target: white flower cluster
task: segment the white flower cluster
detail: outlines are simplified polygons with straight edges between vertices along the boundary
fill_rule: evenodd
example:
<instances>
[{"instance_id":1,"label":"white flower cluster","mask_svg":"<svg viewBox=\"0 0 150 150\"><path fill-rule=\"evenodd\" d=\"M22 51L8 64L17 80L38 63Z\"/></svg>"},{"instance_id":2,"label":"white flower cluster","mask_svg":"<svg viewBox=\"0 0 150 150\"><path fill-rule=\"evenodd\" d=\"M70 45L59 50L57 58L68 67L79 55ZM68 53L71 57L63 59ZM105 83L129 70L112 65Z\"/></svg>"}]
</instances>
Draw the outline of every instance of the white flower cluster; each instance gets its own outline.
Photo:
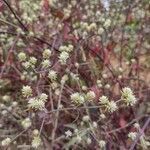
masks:
<instances>
[{"instance_id":1,"label":"white flower cluster","mask_svg":"<svg viewBox=\"0 0 150 150\"><path fill-rule=\"evenodd\" d=\"M100 140L99 143L100 148L104 148L106 146L106 142L104 140Z\"/></svg>"},{"instance_id":2,"label":"white flower cluster","mask_svg":"<svg viewBox=\"0 0 150 150\"><path fill-rule=\"evenodd\" d=\"M26 59L26 54L24 52L20 52L18 55L18 58L20 62L27 60Z\"/></svg>"},{"instance_id":3,"label":"white flower cluster","mask_svg":"<svg viewBox=\"0 0 150 150\"><path fill-rule=\"evenodd\" d=\"M34 57L30 57L29 62L30 62L30 66L33 68L37 62L37 59Z\"/></svg>"},{"instance_id":4,"label":"white flower cluster","mask_svg":"<svg viewBox=\"0 0 150 150\"><path fill-rule=\"evenodd\" d=\"M100 89L103 85L102 84L102 81L101 80L97 80L97 85Z\"/></svg>"},{"instance_id":5,"label":"white flower cluster","mask_svg":"<svg viewBox=\"0 0 150 150\"><path fill-rule=\"evenodd\" d=\"M85 117L84 115L82 119L84 122L88 122L90 119L90 118L87 114Z\"/></svg>"},{"instance_id":6,"label":"white flower cluster","mask_svg":"<svg viewBox=\"0 0 150 150\"><path fill-rule=\"evenodd\" d=\"M32 142L32 147L34 148L38 148L41 144L41 138L38 136L34 136Z\"/></svg>"},{"instance_id":7,"label":"white flower cluster","mask_svg":"<svg viewBox=\"0 0 150 150\"><path fill-rule=\"evenodd\" d=\"M97 28L97 24L94 22L89 24L86 22L82 22L80 23L80 27L84 32L84 34L88 34L87 33L86 31L90 32L96 30Z\"/></svg>"},{"instance_id":8,"label":"white flower cluster","mask_svg":"<svg viewBox=\"0 0 150 150\"><path fill-rule=\"evenodd\" d=\"M106 19L104 23L104 27L107 28L111 25L111 20L110 19Z\"/></svg>"},{"instance_id":9,"label":"white flower cluster","mask_svg":"<svg viewBox=\"0 0 150 150\"><path fill-rule=\"evenodd\" d=\"M51 55L51 50L47 49L45 49L42 54L44 59L48 59Z\"/></svg>"},{"instance_id":10,"label":"white flower cluster","mask_svg":"<svg viewBox=\"0 0 150 150\"><path fill-rule=\"evenodd\" d=\"M76 104L82 104L86 102L86 101L90 102L95 99L96 96L94 92L92 91L87 92L85 95L84 93L82 94L77 92L72 94L71 97L72 102Z\"/></svg>"},{"instance_id":11,"label":"white flower cluster","mask_svg":"<svg viewBox=\"0 0 150 150\"><path fill-rule=\"evenodd\" d=\"M118 109L118 108L115 102L113 101L109 101L109 100L106 96L102 96L99 98L100 104L103 104L110 113L112 113Z\"/></svg>"},{"instance_id":12,"label":"white flower cluster","mask_svg":"<svg viewBox=\"0 0 150 150\"><path fill-rule=\"evenodd\" d=\"M94 92L93 91L89 91L86 95L86 99L89 101L93 101L91 100L95 99L96 96Z\"/></svg>"},{"instance_id":13,"label":"white flower cluster","mask_svg":"<svg viewBox=\"0 0 150 150\"><path fill-rule=\"evenodd\" d=\"M9 138L5 138L5 139L1 141L1 145L3 146L7 146L11 143L11 139Z\"/></svg>"},{"instance_id":14,"label":"white flower cluster","mask_svg":"<svg viewBox=\"0 0 150 150\"><path fill-rule=\"evenodd\" d=\"M66 137L67 138L72 136L72 132L69 130L68 129L65 133Z\"/></svg>"},{"instance_id":15,"label":"white flower cluster","mask_svg":"<svg viewBox=\"0 0 150 150\"><path fill-rule=\"evenodd\" d=\"M136 102L137 101L135 97L135 96L132 91L129 87L125 87L124 89L123 87L121 94L122 92L121 98L126 104L127 106L131 105L129 106L133 106Z\"/></svg>"},{"instance_id":16,"label":"white flower cluster","mask_svg":"<svg viewBox=\"0 0 150 150\"><path fill-rule=\"evenodd\" d=\"M51 55L51 50L47 49L45 49L42 54L43 56L42 66L43 68L47 68L51 66L51 63L49 59Z\"/></svg>"},{"instance_id":17,"label":"white flower cluster","mask_svg":"<svg viewBox=\"0 0 150 150\"><path fill-rule=\"evenodd\" d=\"M22 66L26 69L31 68L35 68L36 62L37 64L37 59L34 57L29 57L29 60L25 60L28 58L26 58L26 54L22 52L18 54L19 61L22 62Z\"/></svg>"},{"instance_id":18,"label":"white flower cluster","mask_svg":"<svg viewBox=\"0 0 150 150\"><path fill-rule=\"evenodd\" d=\"M102 96L99 98L100 104L107 104L109 102L108 97L104 96Z\"/></svg>"},{"instance_id":19,"label":"white flower cluster","mask_svg":"<svg viewBox=\"0 0 150 150\"><path fill-rule=\"evenodd\" d=\"M118 108L115 102L114 101L110 101L107 105L106 107L108 111L112 113L113 112L117 110Z\"/></svg>"},{"instance_id":20,"label":"white flower cluster","mask_svg":"<svg viewBox=\"0 0 150 150\"><path fill-rule=\"evenodd\" d=\"M74 48L74 46L70 44L67 46L60 46L59 49L60 52L66 51L67 52L72 52Z\"/></svg>"},{"instance_id":21,"label":"white flower cluster","mask_svg":"<svg viewBox=\"0 0 150 150\"><path fill-rule=\"evenodd\" d=\"M21 122L21 126L22 125L24 129L28 129L32 124L30 118L26 118Z\"/></svg>"},{"instance_id":22,"label":"white flower cluster","mask_svg":"<svg viewBox=\"0 0 150 150\"><path fill-rule=\"evenodd\" d=\"M65 82L69 79L68 76L69 75L64 74L66 75L63 75L61 79L61 83L62 85L66 83Z\"/></svg>"},{"instance_id":23,"label":"white flower cluster","mask_svg":"<svg viewBox=\"0 0 150 150\"><path fill-rule=\"evenodd\" d=\"M42 66L43 68L47 68L51 66L51 62L47 59L46 59L42 61Z\"/></svg>"},{"instance_id":24,"label":"white flower cluster","mask_svg":"<svg viewBox=\"0 0 150 150\"><path fill-rule=\"evenodd\" d=\"M101 26L98 30L98 34L102 35L101 34L105 31L104 30Z\"/></svg>"},{"instance_id":25,"label":"white flower cluster","mask_svg":"<svg viewBox=\"0 0 150 150\"><path fill-rule=\"evenodd\" d=\"M22 90L22 94L25 98L26 97L32 96L32 91L31 87L27 85L28 86L23 86Z\"/></svg>"},{"instance_id":26,"label":"white flower cluster","mask_svg":"<svg viewBox=\"0 0 150 150\"><path fill-rule=\"evenodd\" d=\"M35 109L36 110L43 110L45 108L45 104L48 98L47 94L43 93L40 95L40 96L29 99L28 103L28 107L31 108Z\"/></svg>"},{"instance_id":27,"label":"white flower cluster","mask_svg":"<svg viewBox=\"0 0 150 150\"><path fill-rule=\"evenodd\" d=\"M60 46L59 51L61 52L59 56L59 60L62 65L66 64L66 62L69 57L69 53L73 51L74 48L73 45L69 44L71 45L65 46Z\"/></svg>"},{"instance_id":28,"label":"white flower cluster","mask_svg":"<svg viewBox=\"0 0 150 150\"><path fill-rule=\"evenodd\" d=\"M66 62L69 57L69 56L68 52L63 51L63 52L60 53L59 60L62 65L66 64Z\"/></svg>"},{"instance_id":29,"label":"white flower cluster","mask_svg":"<svg viewBox=\"0 0 150 150\"><path fill-rule=\"evenodd\" d=\"M53 70L50 70L48 74L48 78L52 81L55 81L57 78L57 72Z\"/></svg>"},{"instance_id":30,"label":"white flower cluster","mask_svg":"<svg viewBox=\"0 0 150 150\"><path fill-rule=\"evenodd\" d=\"M137 132L130 132L128 135L129 138L134 141L135 140L137 136Z\"/></svg>"},{"instance_id":31,"label":"white flower cluster","mask_svg":"<svg viewBox=\"0 0 150 150\"><path fill-rule=\"evenodd\" d=\"M85 99L83 95L77 92L75 94L74 92L71 96L71 99L73 103L78 104L83 104L85 101Z\"/></svg>"}]
</instances>

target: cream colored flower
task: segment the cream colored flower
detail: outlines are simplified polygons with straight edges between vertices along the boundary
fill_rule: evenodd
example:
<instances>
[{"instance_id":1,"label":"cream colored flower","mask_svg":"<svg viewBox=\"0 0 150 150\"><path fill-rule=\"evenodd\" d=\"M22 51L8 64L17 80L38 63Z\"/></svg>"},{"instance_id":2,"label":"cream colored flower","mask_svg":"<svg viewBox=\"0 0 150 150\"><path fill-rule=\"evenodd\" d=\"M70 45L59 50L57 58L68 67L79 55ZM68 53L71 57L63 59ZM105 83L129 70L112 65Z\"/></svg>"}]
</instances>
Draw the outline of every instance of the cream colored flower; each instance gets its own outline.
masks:
<instances>
[{"instance_id":1,"label":"cream colored flower","mask_svg":"<svg viewBox=\"0 0 150 150\"><path fill-rule=\"evenodd\" d=\"M72 136L72 132L69 130L65 132L66 138L67 138Z\"/></svg>"},{"instance_id":2,"label":"cream colored flower","mask_svg":"<svg viewBox=\"0 0 150 150\"><path fill-rule=\"evenodd\" d=\"M131 105L129 106L133 106L137 101L132 91L129 87L124 87L126 88L123 88L121 93L121 95L122 93L121 98L126 104L127 106Z\"/></svg>"},{"instance_id":3,"label":"cream colored flower","mask_svg":"<svg viewBox=\"0 0 150 150\"><path fill-rule=\"evenodd\" d=\"M32 96L32 91L31 87L27 85L28 86L23 86L22 91L23 96L26 97Z\"/></svg>"},{"instance_id":4,"label":"cream colored flower","mask_svg":"<svg viewBox=\"0 0 150 150\"><path fill-rule=\"evenodd\" d=\"M53 70L50 70L48 74L48 78L52 81L56 80L57 78L57 72Z\"/></svg>"},{"instance_id":5,"label":"cream colored flower","mask_svg":"<svg viewBox=\"0 0 150 150\"><path fill-rule=\"evenodd\" d=\"M48 59L46 59L42 61L42 66L43 68L47 68L50 67L51 63Z\"/></svg>"},{"instance_id":6,"label":"cream colored flower","mask_svg":"<svg viewBox=\"0 0 150 150\"><path fill-rule=\"evenodd\" d=\"M106 142L104 140L100 140L99 143L100 148L104 148L106 146Z\"/></svg>"},{"instance_id":7,"label":"cream colored flower","mask_svg":"<svg viewBox=\"0 0 150 150\"><path fill-rule=\"evenodd\" d=\"M106 106L107 110L111 113L112 113L118 109L118 108L115 102L113 101L112 101L108 102L108 104Z\"/></svg>"},{"instance_id":8,"label":"cream colored flower","mask_svg":"<svg viewBox=\"0 0 150 150\"><path fill-rule=\"evenodd\" d=\"M36 110L43 110L45 107L45 102L41 100L40 100L37 98L31 98L28 102L28 107Z\"/></svg>"},{"instance_id":9,"label":"cream colored flower","mask_svg":"<svg viewBox=\"0 0 150 150\"><path fill-rule=\"evenodd\" d=\"M61 64L66 64L66 62L69 57L69 56L68 52L63 51L63 52L60 53L59 60Z\"/></svg>"},{"instance_id":10,"label":"cream colored flower","mask_svg":"<svg viewBox=\"0 0 150 150\"><path fill-rule=\"evenodd\" d=\"M25 130L26 129L29 128L32 124L30 118L25 118L21 123L21 124Z\"/></svg>"},{"instance_id":11,"label":"cream colored flower","mask_svg":"<svg viewBox=\"0 0 150 150\"><path fill-rule=\"evenodd\" d=\"M5 137L5 139L1 141L1 145L3 146L7 146L11 143L11 139L7 137L6 139Z\"/></svg>"},{"instance_id":12,"label":"cream colored flower","mask_svg":"<svg viewBox=\"0 0 150 150\"><path fill-rule=\"evenodd\" d=\"M48 59L51 55L51 50L47 49L46 48L43 52L43 57L44 59Z\"/></svg>"},{"instance_id":13,"label":"cream colored flower","mask_svg":"<svg viewBox=\"0 0 150 150\"><path fill-rule=\"evenodd\" d=\"M108 97L104 96L102 96L99 98L100 104L107 104L109 102Z\"/></svg>"},{"instance_id":14,"label":"cream colored flower","mask_svg":"<svg viewBox=\"0 0 150 150\"><path fill-rule=\"evenodd\" d=\"M137 136L137 132L130 132L128 135L129 138L134 141L135 140Z\"/></svg>"},{"instance_id":15,"label":"cream colored flower","mask_svg":"<svg viewBox=\"0 0 150 150\"><path fill-rule=\"evenodd\" d=\"M85 101L84 97L79 93L77 91L75 94L74 92L71 96L72 103L73 102L77 104L83 104Z\"/></svg>"},{"instance_id":16,"label":"cream colored flower","mask_svg":"<svg viewBox=\"0 0 150 150\"><path fill-rule=\"evenodd\" d=\"M90 101L94 99L95 99L96 96L94 92L93 91L89 91L86 95L87 100Z\"/></svg>"},{"instance_id":17,"label":"cream colored flower","mask_svg":"<svg viewBox=\"0 0 150 150\"><path fill-rule=\"evenodd\" d=\"M43 93L39 96L39 100L45 102L47 101L48 97L48 95L44 93Z\"/></svg>"},{"instance_id":18,"label":"cream colored flower","mask_svg":"<svg viewBox=\"0 0 150 150\"><path fill-rule=\"evenodd\" d=\"M26 54L22 52L21 51L18 55L18 58L20 62L21 62L26 60Z\"/></svg>"},{"instance_id":19,"label":"cream colored flower","mask_svg":"<svg viewBox=\"0 0 150 150\"><path fill-rule=\"evenodd\" d=\"M41 144L41 138L38 136L34 136L32 142L32 147L34 148L38 148Z\"/></svg>"}]
</instances>

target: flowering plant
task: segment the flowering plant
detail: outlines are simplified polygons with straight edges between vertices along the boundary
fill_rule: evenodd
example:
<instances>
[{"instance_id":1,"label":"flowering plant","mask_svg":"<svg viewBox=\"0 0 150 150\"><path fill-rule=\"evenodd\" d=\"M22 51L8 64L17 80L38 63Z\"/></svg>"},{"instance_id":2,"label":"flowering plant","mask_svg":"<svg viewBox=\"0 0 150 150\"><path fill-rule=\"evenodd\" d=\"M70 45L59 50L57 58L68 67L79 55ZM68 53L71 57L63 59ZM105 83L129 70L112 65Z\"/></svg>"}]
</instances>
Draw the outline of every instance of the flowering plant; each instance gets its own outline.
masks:
<instances>
[{"instance_id":1,"label":"flowering plant","mask_svg":"<svg viewBox=\"0 0 150 150\"><path fill-rule=\"evenodd\" d=\"M26 0L12 1L2 0L0 2L0 98L0 129L1 133L0 137L2 149L37 149L41 150L50 149L87 149L91 150L104 149L148 149L150 144L148 140L149 135L148 126L150 122L149 113L149 98L148 100L150 78L149 77L150 62L149 49L150 49L149 38L148 18L149 14L149 0L136 0L132 2L124 0L72 0L68 1L64 0Z\"/></svg>"}]
</instances>

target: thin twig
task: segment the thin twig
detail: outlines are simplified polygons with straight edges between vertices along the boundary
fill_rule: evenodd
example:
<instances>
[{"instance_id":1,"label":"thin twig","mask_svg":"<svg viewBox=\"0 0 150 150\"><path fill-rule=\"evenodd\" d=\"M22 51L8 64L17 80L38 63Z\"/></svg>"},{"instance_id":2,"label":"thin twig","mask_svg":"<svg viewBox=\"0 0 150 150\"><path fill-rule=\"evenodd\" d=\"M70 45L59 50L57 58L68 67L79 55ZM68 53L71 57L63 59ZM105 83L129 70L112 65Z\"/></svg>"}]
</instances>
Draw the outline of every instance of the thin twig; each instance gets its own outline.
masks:
<instances>
[{"instance_id":1,"label":"thin twig","mask_svg":"<svg viewBox=\"0 0 150 150\"><path fill-rule=\"evenodd\" d=\"M54 128L52 132L52 149L53 147L53 146L55 138L57 128L58 124L59 110L61 103L62 92L64 87L64 84L61 85L60 93L58 101L56 113L55 117L56 119L54 124Z\"/></svg>"}]
</instances>

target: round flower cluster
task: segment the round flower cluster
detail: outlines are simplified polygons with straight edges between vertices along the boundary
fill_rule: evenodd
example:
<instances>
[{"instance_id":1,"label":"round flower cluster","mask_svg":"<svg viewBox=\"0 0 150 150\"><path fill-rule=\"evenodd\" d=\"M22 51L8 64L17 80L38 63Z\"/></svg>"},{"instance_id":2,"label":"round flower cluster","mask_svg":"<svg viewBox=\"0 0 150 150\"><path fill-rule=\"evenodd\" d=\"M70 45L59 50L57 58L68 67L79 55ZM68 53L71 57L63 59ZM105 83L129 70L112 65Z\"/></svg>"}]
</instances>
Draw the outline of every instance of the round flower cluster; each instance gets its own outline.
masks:
<instances>
[{"instance_id":1,"label":"round flower cluster","mask_svg":"<svg viewBox=\"0 0 150 150\"><path fill-rule=\"evenodd\" d=\"M48 98L47 94L43 93L40 95L40 96L32 98L29 99L28 103L28 107L36 110L43 110L45 108L45 104Z\"/></svg>"},{"instance_id":2,"label":"round flower cluster","mask_svg":"<svg viewBox=\"0 0 150 150\"><path fill-rule=\"evenodd\" d=\"M63 52L60 53L59 60L62 65L66 64L66 62L69 57L69 56L68 52L63 51Z\"/></svg>"},{"instance_id":3,"label":"round flower cluster","mask_svg":"<svg viewBox=\"0 0 150 150\"><path fill-rule=\"evenodd\" d=\"M104 148L106 146L106 142L104 140L100 140L99 143L100 148Z\"/></svg>"},{"instance_id":4,"label":"round flower cluster","mask_svg":"<svg viewBox=\"0 0 150 150\"><path fill-rule=\"evenodd\" d=\"M59 49L60 52L66 51L67 52L72 52L74 48L74 46L70 44L67 46L60 46Z\"/></svg>"},{"instance_id":5,"label":"round flower cluster","mask_svg":"<svg viewBox=\"0 0 150 150\"><path fill-rule=\"evenodd\" d=\"M60 53L61 52L59 56L59 60L62 65L66 64L67 60L69 57L69 53L73 51L74 48L73 45L69 44L68 46L60 46L59 49Z\"/></svg>"},{"instance_id":6,"label":"round flower cluster","mask_svg":"<svg viewBox=\"0 0 150 150\"><path fill-rule=\"evenodd\" d=\"M34 136L32 142L32 144L31 144L33 148L38 148L41 144L41 138L38 136Z\"/></svg>"},{"instance_id":7,"label":"round flower cluster","mask_svg":"<svg viewBox=\"0 0 150 150\"><path fill-rule=\"evenodd\" d=\"M7 146L11 143L11 139L9 138L5 138L5 139L1 141L1 145L3 146Z\"/></svg>"},{"instance_id":8,"label":"round flower cluster","mask_svg":"<svg viewBox=\"0 0 150 150\"><path fill-rule=\"evenodd\" d=\"M75 94L74 92L71 96L71 99L73 103L78 104L83 104L85 101L85 99L83 95L77 92Z\"/></svg>"},{"instance_id":9,"label":"round flower cluster","mask_svg":"<svg viewBox=\"0 0 150 150\"><path fill-rule=\"evenodd\" d=\"M129 138L134 141L135 140L137 136L137 132L130 132L128 135Z\"/></svg>"},{"instance_id":10,"label":"round flower cluster","mask_svg":"<svg viewBox=\"0 0 150 150\"><path fill-rule=\"evenodd\" d=\"M34 57L29 57L28 61L27 58L27 57L25 53L24 52L20 52L18 55L18 58L21 63L22 61L21 65L26 69L31 68L35 68L36 62L37 64L37 59Z\"/></svg>"},{"instance_id":11,"label":"round flower cluster","mask_svg":"<svg viewBox=\"0 0 150 150\"><path fill-rule=\"evenodd\" d=\"M57 78L57 72L53 70L50 70L48 74L48 78L52 81L55 81Z\"/></svg>"},{"instance_id":12,"label":"round flower cluster","mask_svg":"<svg viewBox=\"0 0 150 150\"><path fill-rule=\"evenodd\" d=\"M48 59L51 55L52 52L50 51L52 50L46 49L43 51L43 57L44 59Z\"/></svg>"},{"instance_id":13,"label":"round flower cluster","mask_svg":"<svg viewBox=\"0 0 150 150\"><path fill-rule=\"evenodd\" d=\"M21 126L22 125L24 129L28 129L32 124L30 118L26 118L21 122Z\"/></svg>"},{"instance_id":14,"label":"round flower cluster","mask_svg":"<svg viewBox=\"0 0 150 150\"><path fill-rule=\"evenodd\" d=\"M42 61L42 66L43 68L47 68L51 66L51 62L47 59L46 59Z\"/></svg>"},{"instance_id":15,"label":"round flower cluster","mask_svg":"<svg viewBox=\"0 0 150 150\"><path fill-rule=\"evenodd\" d=\"M66 137L67 138L72 136L72 132L69 130L68 129L65 133Z\"/></svg>"},{"instance_id":16,"label":"round flower cluster","mask_svg":"<svg viewBox=\"0 0 150 150\"><path fill-rule=\"evenodd\" d=\"M92 101L96 96L94 92L93 91L89 91L86 95L86 99L89 101Z\"/></svg>"},{"instance_id":17,"label":"round flower cluster","mask_svg":"<svg viewBox=\"0 0 150 150\"><path fill-rule=\"evenodd\" d=\"M26 54L24 52L20 52L18 55L18 58L20 62L27 60L26 59Z\"/></svg>"},{"instance_id":18,"label":"round flower cluster","mask_svg":"<svg viewBox=\"0 0 150 150\"><path fill-rule=\"evenodd\" d=\"M106 96L102 96L99 98L100 104L103 104L110 113L112 113L118 109L118 107L114 101L109 101L109 100Z\"/></svg>"},{"instance_id":19,"label":"round flower cluster","mask_svg":"<svg viewBox=\"0 0 150 150\"><path fill-rule=\"evenodd\" d=\"M32 91L31 87L27 85L28 86L23 86L22 91L23 96L26 97L32 96Z\"/></svg>"},{"instance_id":20,"label":"round flower cluster","mask_svg":"<svg viewBox=\"0 0 150 150\"><path fill-rule=\"evenodd\" d=\"M137 101L135 97L135 96L132 91L129 87L125 87L124 89L123 87L121 94L122 94L121 98L126 104L127 106L131 105L129 106L133 106Z\"/></svg>"}]
</instances>

